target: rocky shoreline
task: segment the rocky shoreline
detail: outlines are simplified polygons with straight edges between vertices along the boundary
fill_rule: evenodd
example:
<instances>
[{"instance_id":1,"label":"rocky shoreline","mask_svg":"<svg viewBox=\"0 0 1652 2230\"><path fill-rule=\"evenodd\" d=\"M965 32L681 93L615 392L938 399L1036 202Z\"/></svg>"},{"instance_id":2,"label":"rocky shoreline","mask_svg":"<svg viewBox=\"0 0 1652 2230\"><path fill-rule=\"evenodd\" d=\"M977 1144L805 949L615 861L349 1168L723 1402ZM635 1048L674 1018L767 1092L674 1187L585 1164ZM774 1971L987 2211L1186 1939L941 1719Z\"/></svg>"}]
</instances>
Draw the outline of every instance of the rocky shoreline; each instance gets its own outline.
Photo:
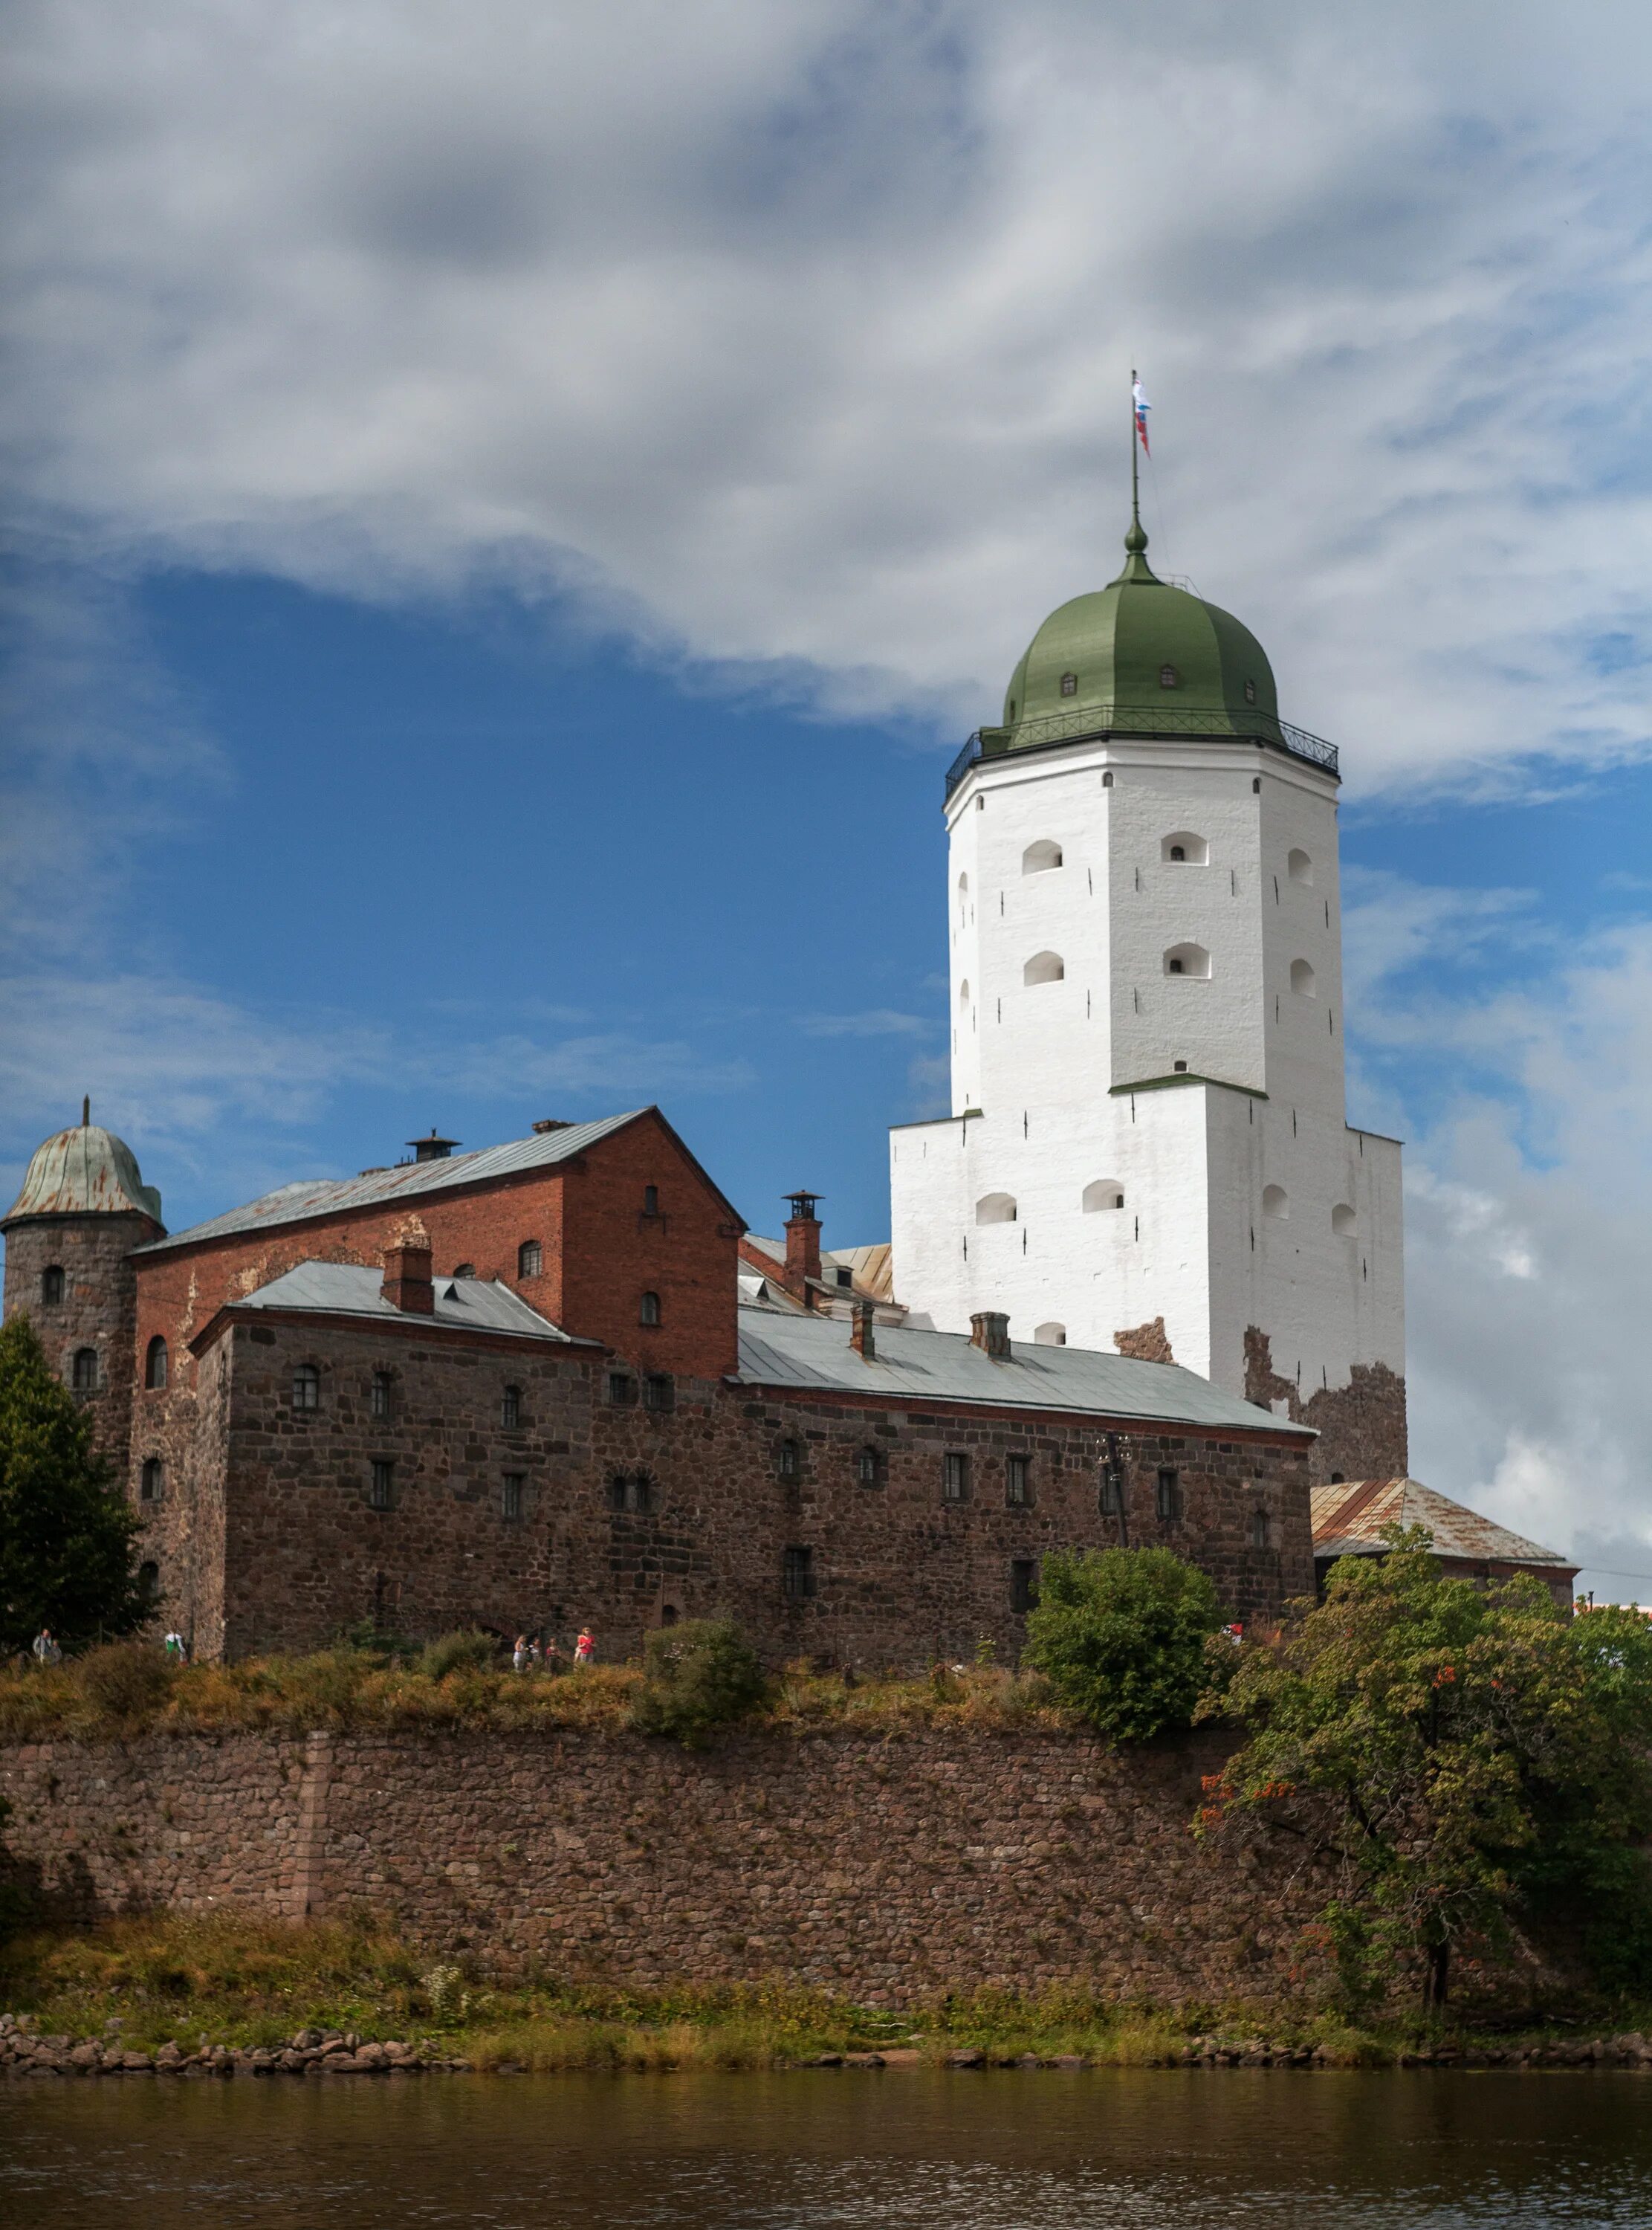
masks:
<instances>
[{"instance_id":1,"label":"rocky shoreline","mask_svg":"<svg viewBox=\"0 0 1652 2230\"><path fill-rule=\"evenodd\" d=\"M357 2033L303 2027L284 2044L264 2048L202 2045L191 2052L170 2040L152 2052L128 2048L113 2025L97 2039L39 2034L31 2016L0 2015L0 2075L9 2078L171 2075L189 2078L380 2076L478 2072L471 2059L446 2053L435 2040L364 2040ZM1585 2040L1546 2040L1469 2046L1450 2043L1398 2052L1392 2063L1400 2066L1548 2068L1652 2067L1652 2042L1638 2032ZM794 2065L825 2069L934 2065L953 2069L1086 2069L1099 2063L1078 2054L1004 2056L967 2046L937 2054L910 2046L816 2054ZM1147 2064L1163 2067L1324 2068L1341 2064L1329 2047L1199 2037ZM485 2072L505 2074L525 2072L507 2059Z\"/></svg>"}]
</instances>

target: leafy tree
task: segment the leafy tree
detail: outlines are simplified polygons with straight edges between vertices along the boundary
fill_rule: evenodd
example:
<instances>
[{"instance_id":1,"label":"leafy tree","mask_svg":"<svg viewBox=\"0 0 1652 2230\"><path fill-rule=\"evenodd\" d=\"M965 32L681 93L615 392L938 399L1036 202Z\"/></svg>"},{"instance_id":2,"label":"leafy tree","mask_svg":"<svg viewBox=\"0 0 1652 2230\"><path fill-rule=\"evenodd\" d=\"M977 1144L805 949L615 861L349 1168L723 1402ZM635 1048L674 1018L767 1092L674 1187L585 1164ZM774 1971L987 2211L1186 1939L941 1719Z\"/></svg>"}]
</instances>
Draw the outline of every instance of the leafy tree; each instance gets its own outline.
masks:
<instances>
[{"instance_id":1,"label":"leafy tree","mask_svg":"<svg viewBox=\"0 0 1652 2230\"><path fill-rule=\"evenodd\" d=\"M1044 1673L1058 1701L1083 1716L1113 1740L1143 1741L1170 1729L1188 1726L1207 1680L1205 1644L1223 1622L1216 1591L1208 1576L1166 1549L1150 1547L1083 1552L1056 1551L1045 1558L1040 1576L1038 1606L1029 1614L1024 1662Z\"/></svg>"},{"instance_id":2,"label":"leafy tree","mask_svg":"<svg viewBox=\"0 0 1652 2230\"><path fill-rule=\"evenodd\" d=\"M649 1634L645 1644L645 1679L632 1716L632 1724L643 1732L673 1737L691 1749L703 1748L715 1731L756 1711L766 1699L768 1686L760 1660L731 1620L690 1621Z\"/></svg>"},{"instance_id":3,"label":"leafy tree","mask_svg":"<svg viewBox=\"0 0 1652 2230\"><path fill-rule=\"evenodd\" d=\"M29 1316L18 1311L0 1327L0 1647L10 1652L26 1648L42 1626L48 1626L66 1649L132 1631L144 1623L149 1610L133 1563L138 1518L111 1483L109 1466L93 1448L90 1422L49 1369Z\"/></svg>"},{"instance_id":4,"label":"leafy tree","mask_svg":"<svg viewBox=\"0 0 1652 2230\"><path fill-rule=\"evenodd\" d=\"M1419 1974L1426 2008L1445 2004L1455 1956L1471 1938L1504 1948L1517 1918L1590 1913L1630 1958L1652 1962L1652 1882L1638 1844L1652 1828L1652 1629L1639 1611L1611 1608L1570 1618L1537 1579L1524 1575L1488 1589L1441 1576L1425 1530L1390 1528L1385 1558L1344 1558L1333 1568L1324 1603L1296 1605L1293 1623L1275 1640L1245 1647L1225 1693L1207 1708L1243 1724L1250 1738L1212 1784L1197 1825L1201 1834L1237 1834L1266 1824L1334 1863L1338 1891L1323 1912L1347 1998L1370 2001L1406 1969Z\"/></svg>"}]
</instances>

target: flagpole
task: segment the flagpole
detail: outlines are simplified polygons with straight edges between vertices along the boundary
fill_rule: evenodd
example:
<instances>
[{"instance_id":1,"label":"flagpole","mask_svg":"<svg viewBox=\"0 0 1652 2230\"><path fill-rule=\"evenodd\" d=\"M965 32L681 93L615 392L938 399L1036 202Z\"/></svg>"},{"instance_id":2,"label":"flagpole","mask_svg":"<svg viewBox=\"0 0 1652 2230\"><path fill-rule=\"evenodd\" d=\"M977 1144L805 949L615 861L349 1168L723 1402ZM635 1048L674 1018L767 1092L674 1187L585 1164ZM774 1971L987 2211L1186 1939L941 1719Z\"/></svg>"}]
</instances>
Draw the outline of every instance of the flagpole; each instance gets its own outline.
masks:
<instances>
[{"instance_id":1,"label":"flagpole","mask_svg":"<svg viewBox=\"0 0 1652 2230\"><path fill-rule=\"evenodd\" d=\"M1137 453L1138 427L1135 393L1139 374L1134 366L1131 371L1131 384L1129 416L1132 473L1132 524L1139 528L1139 460Z\"/></svg>"}]
</instances>

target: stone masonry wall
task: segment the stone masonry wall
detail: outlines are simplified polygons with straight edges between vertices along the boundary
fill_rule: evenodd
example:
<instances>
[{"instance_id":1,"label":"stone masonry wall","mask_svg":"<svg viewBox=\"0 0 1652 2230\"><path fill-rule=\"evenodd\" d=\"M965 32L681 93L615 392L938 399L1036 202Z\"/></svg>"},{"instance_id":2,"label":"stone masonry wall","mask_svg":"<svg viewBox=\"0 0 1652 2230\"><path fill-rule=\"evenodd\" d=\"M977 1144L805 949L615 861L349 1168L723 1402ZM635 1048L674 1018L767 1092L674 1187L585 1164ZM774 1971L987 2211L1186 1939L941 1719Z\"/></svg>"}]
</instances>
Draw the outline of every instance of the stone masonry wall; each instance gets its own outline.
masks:
<instances>
[{"instance_id":1,"label":"stone masonry wall","mask_svg":"<svg viewBox=\"0 0 1652 2230\"><path fill-rule=\"evenodd\" d=\"M440 1956L472 1950L503 1968L530 1958L561 1976L651 1985L783 1977L872 2003L911 2004L948 1989L1069 1986L1178 2000L1280 1989L1312 1892L1202 1851L1187 1832L1201 1776L1221 1760L1220 1741L1202 1736L1123 1760L1083 1735L928 1730L880 1736L839 1731L737 1735L705 1756L625 1736L378 1735L147 1739L127 1745L35 1744L0 1751L9 1867L85 1915L154 1906L199 1912L232 1905L298 1917L373 1908Z\"/></svg>"}]
</instances>

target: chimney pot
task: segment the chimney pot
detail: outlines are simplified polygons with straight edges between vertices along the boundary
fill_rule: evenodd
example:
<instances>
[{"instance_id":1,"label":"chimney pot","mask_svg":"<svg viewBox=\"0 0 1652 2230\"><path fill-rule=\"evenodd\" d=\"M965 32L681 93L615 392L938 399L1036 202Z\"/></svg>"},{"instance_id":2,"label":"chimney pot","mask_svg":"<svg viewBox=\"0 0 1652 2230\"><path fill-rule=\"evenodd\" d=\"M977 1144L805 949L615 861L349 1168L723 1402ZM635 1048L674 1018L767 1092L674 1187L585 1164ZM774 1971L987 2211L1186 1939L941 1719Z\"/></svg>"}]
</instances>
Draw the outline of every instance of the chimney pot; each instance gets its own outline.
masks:
<instances>
[{"instance_id":1,"label":"chimney pot","mask_svg":"<svg viewBox=\"0 0 1652 2230\"><path fill-rule=\"evenodd\" d=\"M971 1315L971 1343L993 1359L1012 1360L1008 1315L1003 1312L983 1312Z\"/></svg>"},{"instance_id":2,"label":"chimney pot","mask_svg":"<svg viewBox=\"0 0 1652 2230\"><path fill-rule=\"evenodd\" d=\"M797 1298L807 1299L807 1280L819 1280L821 1273L820 1225L815 1211L820 1196L800 1189L787 1196L793 1213L786 1223L787 1257L784 1284Z\"/></svg>"},{"instance_id":3,"label":"chimney pot","mask_svg":"<svg viewBox=\"0 0 1652 2230\"><path fill-rule=\"evenodd\" d=\"M432 1273L432 1251L428 1241L408 1240L396 1241L383 1250L382 1294L393 1306L404 1312L433 1315L435 1307Z\"/></svg>"},{"instance_id":4,"label":"chimney pot","mask_svg":"<svg viewBox=\"0 0 1652 2230\"><path fill-rule=\"evenodd\" d=\"M857 1299L852 1305L850 1342L852 1351L869 1361L876 1359L875 1314L873 1304L868 1300Z\"/></svg>"}]
</instances>

